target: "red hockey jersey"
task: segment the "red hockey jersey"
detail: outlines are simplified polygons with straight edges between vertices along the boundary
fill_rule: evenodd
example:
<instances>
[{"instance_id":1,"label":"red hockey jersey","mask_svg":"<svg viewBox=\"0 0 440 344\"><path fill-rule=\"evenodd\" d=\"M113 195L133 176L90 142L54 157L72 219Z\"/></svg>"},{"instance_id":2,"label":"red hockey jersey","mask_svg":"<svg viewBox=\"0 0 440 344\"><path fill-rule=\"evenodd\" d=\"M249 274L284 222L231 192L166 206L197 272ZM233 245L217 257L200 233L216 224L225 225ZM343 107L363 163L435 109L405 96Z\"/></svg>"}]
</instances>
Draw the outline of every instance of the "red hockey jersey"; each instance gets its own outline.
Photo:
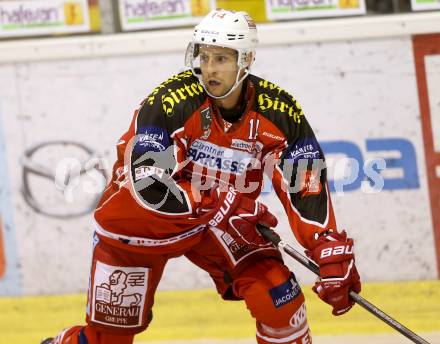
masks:
<instances>
[{"instance_id":1,"label":"red hockey jersey","mask_svg":"<svg viewBox=\"0 0 440 344\"><path fill-rule=\"evenodd\" d=\"M205 191L216 185L232 185L238 190L256 199L261 192L264 173L271 179L274 188L286 211L292 230L300 244L307 248L312 248L314 235L330 228L335 229L336 225L327 184L323 153L297 101L284 90L270 82L253 75L247 78L244 89L244 113L238 121L230 123L223 119L220 112L191 71L185 71L170 78L157 87L144 101L135 113L130 127L117 144L118 157L113 169L112 179L108 185L94 213L98 234L154 252L167 252L189 245L203 230L205 224L201 223L196 211Z\"/></svg>"}]
</instances>

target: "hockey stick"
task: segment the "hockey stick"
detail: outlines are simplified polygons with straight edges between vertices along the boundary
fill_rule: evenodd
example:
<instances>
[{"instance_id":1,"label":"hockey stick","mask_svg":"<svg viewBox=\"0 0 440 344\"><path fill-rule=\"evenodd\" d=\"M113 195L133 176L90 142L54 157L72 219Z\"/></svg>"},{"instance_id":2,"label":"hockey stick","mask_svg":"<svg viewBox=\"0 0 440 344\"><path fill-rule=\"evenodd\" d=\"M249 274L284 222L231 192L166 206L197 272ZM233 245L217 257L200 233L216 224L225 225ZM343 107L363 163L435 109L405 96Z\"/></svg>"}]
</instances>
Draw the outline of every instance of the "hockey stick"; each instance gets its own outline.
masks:
<instances>
[{"instance_id":1,"label":"hockey stick","mask_svg":"<svg viewBox=\"0 0 440 344\"><path fill-rule=\"evenodd\" d=\"M425 340L375 306L358 294L353 291L350 291L350 297L358 304L365 309L390 326L415 343L420 344L431 344ZM257 225L258 231L268 240L281 250L282 250L300 263L314 273L319 276L319 266L314 262L303 255L281 239L280 237L267 227L261 225Z\"/></svg>"}]
</instances>

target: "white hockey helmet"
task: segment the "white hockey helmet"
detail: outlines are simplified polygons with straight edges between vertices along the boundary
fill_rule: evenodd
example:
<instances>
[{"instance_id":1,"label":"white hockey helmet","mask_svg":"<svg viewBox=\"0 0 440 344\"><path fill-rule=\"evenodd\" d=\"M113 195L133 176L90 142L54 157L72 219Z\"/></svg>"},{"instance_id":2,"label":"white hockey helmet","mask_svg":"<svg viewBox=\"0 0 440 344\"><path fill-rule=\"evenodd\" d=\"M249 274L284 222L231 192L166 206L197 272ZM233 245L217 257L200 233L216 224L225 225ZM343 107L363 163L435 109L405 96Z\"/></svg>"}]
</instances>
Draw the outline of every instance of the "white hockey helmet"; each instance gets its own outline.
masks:
<instances>
[{"instance_id":1,"label":"white hockey helmet","mask_svg":"<svg viewBox=\"0 0 440 344\"><path fill-rule=\"evenodd\" d=\"M249 58L251 54L254 59L255 53L258 42L257 29L253 20L245 11L238 12L221 9L213 10L195 27L192 40L189 44L186 52L185 61L185 66L189 67L198 78L207 93L212 97L217 99L226 97L233 92L236 88L247 76L250 72L250 67L253 61ZM238 54L237 62L238 70L236 81L230 90L225 95L219 96L214 96L208 92L201 78L201 71L196 62L199 52L200 45L208 45L228 48L236 50ZM240 72L244 69L245 71L244 75L240 78Z\"/></svg>"}]
</instances>

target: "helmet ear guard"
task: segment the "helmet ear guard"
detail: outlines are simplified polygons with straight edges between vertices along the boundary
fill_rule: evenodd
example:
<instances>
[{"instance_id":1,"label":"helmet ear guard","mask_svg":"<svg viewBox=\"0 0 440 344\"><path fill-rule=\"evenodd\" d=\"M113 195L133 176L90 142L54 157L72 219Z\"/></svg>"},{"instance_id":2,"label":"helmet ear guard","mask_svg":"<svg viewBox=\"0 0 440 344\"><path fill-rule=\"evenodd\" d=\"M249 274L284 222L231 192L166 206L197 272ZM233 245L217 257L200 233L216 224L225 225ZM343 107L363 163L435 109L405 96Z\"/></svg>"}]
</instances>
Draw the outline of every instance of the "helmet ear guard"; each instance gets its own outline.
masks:
<instances>
[{"instance_id":1,"label":"helmet ear guard","mask_svg":"<svg viewBox=\"0 0 440 344\"><path fill-rule=\"evenodd\" d=\"M255 59L255 51L247 51L240 53L239 51L239 57L237 62L240 69L249 67L249 69Z\"/></svg>"}]
</instances>

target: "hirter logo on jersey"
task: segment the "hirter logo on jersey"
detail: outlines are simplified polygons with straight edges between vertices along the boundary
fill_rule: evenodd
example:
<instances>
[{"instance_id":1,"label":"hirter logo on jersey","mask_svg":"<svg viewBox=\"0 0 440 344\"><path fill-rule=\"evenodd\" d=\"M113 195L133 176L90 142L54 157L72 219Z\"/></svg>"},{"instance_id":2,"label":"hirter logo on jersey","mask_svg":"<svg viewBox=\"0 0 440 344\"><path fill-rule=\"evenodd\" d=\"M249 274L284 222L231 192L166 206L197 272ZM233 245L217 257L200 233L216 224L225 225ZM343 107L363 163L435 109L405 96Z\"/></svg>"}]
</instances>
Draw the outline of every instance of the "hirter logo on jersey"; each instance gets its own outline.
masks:
<instances>
[{"instance_id":1,"label":"hirter logo on jersey","mask_svg":"<svg viewBox=\"0 0 440 344\"><path fill-rule=\"evenodd\" d=\"M164 151L168 148L169 144L168 135L164 129L157 127L151 126L146 127L142 127L137 131L136 142L134 149L137 153L155 152L159 152Z\"/></svg>"},{"instance_id":2,"label":"hirter logo on jersey","mask_svg":"<svg viewBox=\"0 0 440 344\"><path fill-rule=\"evenodd\" d=\"M93 287L92 318L93 321L116 327L136 327L141 325L147 287L148 275L149 270L145 268L115 267L97 261L96 266Z\"/></svg>"}]
</instances>

